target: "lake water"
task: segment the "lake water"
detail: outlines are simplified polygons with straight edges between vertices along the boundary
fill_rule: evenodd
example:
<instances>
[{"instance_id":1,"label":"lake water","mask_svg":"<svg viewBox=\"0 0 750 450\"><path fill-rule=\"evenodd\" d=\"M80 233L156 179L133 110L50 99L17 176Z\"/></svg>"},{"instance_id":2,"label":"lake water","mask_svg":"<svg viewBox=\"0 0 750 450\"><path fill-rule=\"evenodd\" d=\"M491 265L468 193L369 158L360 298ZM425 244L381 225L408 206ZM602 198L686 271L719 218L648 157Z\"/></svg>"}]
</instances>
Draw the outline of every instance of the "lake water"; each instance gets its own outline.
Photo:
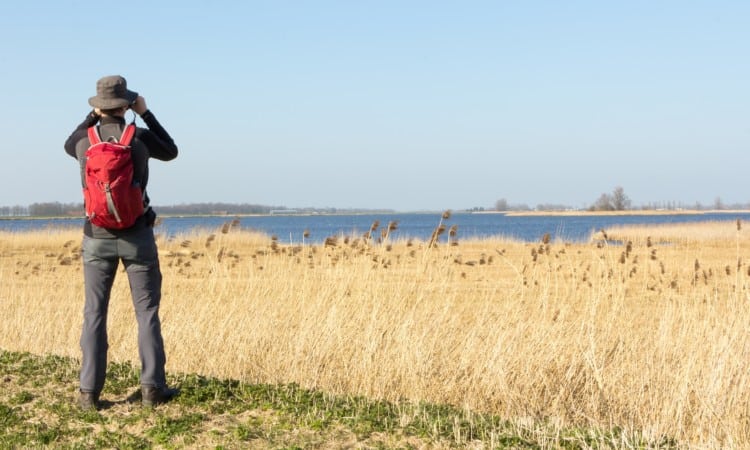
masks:
<instances>
[{"instance_id":1,"label":"lake water","mask_svg":"<svg viewBox=\"0 0 750 450\"><path fill-rule=\"evenodd\" d=\"M618 225L639 224L682 223L706 221L722 221L733 222L739 219L745 222L750 221L750 213L730 213L600 216L507 216L500 214L485 214L453 213L449 219L442 222L447 226L457 225L457 238L488 237L502 236L529 242L539 241L546 232L554 239L570 242L586 241L592 232ZM276 237L283 243L302 243L304 231L309 231L308 243L320 243L330 236L360 236L370 228L374 221L379 221L382 228L392 221L398 222L398 229L391 233L392 238L415 238L427 240L440 221L441 213L412 213L406 214L307 215L238 217L238 226L244 229L254 229ZM197 229L219 232L223 225L232 221L234 217L164 217L156 228L157 233L175 235ZM14 219L0 221L0 230L11 231L24 231L63 227L81 228L84 219Z\"/></svg>"}]
</instances>

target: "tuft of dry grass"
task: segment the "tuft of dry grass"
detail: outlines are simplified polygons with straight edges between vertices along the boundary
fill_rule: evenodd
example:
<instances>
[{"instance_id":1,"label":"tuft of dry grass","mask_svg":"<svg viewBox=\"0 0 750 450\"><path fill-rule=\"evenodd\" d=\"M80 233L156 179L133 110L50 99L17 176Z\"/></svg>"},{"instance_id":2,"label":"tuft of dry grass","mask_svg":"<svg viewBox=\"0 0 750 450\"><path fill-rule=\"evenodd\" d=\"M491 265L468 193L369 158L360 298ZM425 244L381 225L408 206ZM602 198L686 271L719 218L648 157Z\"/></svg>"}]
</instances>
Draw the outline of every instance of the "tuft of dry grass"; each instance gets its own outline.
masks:
<instances>
[{"instance_id":1,"label":"tuft of dry grass","mask_svg":"<svg viewBox=\"0 0 750 450\"><path fill-rule=\"evenodd\" d=\"M750 312L747 227L726 223L606 229L607 239L578 244L559 242L524 243L504 239L462 240L460 246L388 239L387 245L371 241L376 225L363 238L339 237L320 245L287 246L270 237L229 226L158 240L164 275L162 315L169 370L264 383L297 383L303 387L388 400L408 399L447 403L520 421L548 421L574 426L621 429L658 439L666 435L697 447L750 447L748 412L750 401L747 334ZM77 231L49 231L28 233L0 233L0 301L6 318L0 324L1 349L78 357L83 288ZM120 273L113 289L109 322L111 361L138 361L136 331L125 273Z\"/></svg>"}]
</instances>

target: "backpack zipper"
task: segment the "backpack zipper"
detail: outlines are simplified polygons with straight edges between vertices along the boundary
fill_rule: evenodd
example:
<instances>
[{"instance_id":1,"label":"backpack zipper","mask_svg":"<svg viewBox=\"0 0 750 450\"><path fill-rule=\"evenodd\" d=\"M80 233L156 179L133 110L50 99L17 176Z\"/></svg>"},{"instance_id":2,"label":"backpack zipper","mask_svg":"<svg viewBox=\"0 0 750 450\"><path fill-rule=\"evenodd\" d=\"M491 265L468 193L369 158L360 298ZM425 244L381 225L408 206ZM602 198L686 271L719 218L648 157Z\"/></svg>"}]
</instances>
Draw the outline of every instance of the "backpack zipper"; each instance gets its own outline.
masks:
<instances>
[{"instance_id":1,"label":"backpack zipper","mask_svg":"<svg viewBox=\"0 0 750 450\"><path fill-rule=\"evenodd\" d=\"M111 192L110 183L105 183L104 189L107 203L109 211L114 215L118 223L122 221L115 205L113 199Z\"/></svg>"}]
</instances>

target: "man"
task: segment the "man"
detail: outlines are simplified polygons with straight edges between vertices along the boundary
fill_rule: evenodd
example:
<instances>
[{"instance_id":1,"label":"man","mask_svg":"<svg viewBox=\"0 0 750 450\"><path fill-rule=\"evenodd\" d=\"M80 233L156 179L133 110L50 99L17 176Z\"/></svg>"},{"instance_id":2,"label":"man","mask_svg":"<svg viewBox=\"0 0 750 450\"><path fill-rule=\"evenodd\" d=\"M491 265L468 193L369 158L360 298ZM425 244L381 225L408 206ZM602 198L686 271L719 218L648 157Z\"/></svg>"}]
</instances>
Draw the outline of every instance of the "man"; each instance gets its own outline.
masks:
<instances>
[{"instance_id":1,"label":"man","mask_svg":"<svg viewBox=\"0 0 750 450\"><path fill-rule=\"evenodd\" d=\"M107 76L97 81L96 95L88 100L93 109L70 136L64 145L66 153L77 159L80 165L82 185L85 189L86 152L91 144L88 135L88 128L97 125L101 141L120 138L126 125L125 114L130 109L141 117L148 128L136 128L135 135L130 145L133 170L133 183L139 183L142 190L145 211L132 226L124 229L103 228L93 224L89 218L85 221L82 246L85 292L84 320L80 343L82 351L82 362L78 405L85 410L97 409L106 374L108 342L107 333L107 313L111 290L119 262L122 261L128 276L138 327L138 345L141 362L141 382L142 402L147 407L168 401L179 392L166 385L165 366L166 360L159 316L162 279L153 230L155 214L148 205L148 197L145 193L148 181L148 158L166 161L176 158L178 149L170 136L147 107L144 98L135 92L128 90L126 80L120 76Z\"/></svg>"}]
</instances>

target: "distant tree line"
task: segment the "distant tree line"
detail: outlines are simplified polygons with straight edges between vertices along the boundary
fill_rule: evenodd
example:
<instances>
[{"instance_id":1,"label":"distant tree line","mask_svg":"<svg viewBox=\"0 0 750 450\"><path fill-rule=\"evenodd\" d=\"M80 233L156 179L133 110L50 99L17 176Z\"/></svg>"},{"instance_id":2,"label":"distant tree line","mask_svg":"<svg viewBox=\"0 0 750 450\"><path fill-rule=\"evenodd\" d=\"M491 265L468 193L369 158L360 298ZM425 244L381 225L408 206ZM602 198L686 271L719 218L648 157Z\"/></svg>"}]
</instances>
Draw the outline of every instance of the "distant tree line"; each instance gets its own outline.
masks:
<instances>
[{"instance_id":1,"label":"distant tree line","mask_svg":"<svg viewBox=\"0 0 750 450\"><path fill-rule=\"evenodd\" d=\"M290 208L283 206L273 206L242 203L238 204L232 203L189 203L191 204L168 205L153 206L158 214L169 215L238 215L257 214L261 215L268 214L324 214L345 213L368 212L393 212L389 210L342 209L334 208L314 208L310 207L300 208Z\"/></svg>"},{"instance_id":2,"label":"distant tree line","mask_svg":"<svg viewBox=\"0 0 750 450\"><path fill-rule=\"evenodd\" d=\"M194 203L174 205L157 205L153 206L159 215L183 215L187 216L202 215L251 215L256 214L260 215L269 214L323 214L369 212L376 212L383 213L394 212L390 210L340 209L334 208L298 208L292 209L282 206L273 206L243 203L238 204L232 203L209 202L205 203ZM82 217L84 213L83 203L78 203L43 202L45 203L33 203L27 206L0 206L0 217Z\"/></svg>"},{"instance_id":3,"label":"distant tree line","mask_svg":"<svg viewBox=\"0 0 750 450\"><path fill-rule=\"evenodd\" d=\"M83 203L78 203L43 202L45 203L33 203L27 206L18 205L10 206L0 206L0 217L22 217L26 216L37 217L50 217L73 216L78 216L83 214Z\"/></svg>"},{"instance_id":4,"label":"distant tree line","mask_svg":"<svg viewBox=\"0 0 750 450\"><path fill-rule=\"evenodd\" d=\"M622 211L638 209L643 210L695 210L699 211L708 210L745 210L750 209L750 203L740 203L726 204L718 196L711 205L704 205L699 202L689 203L671 201L661 202L653 202L634 207L631 200L625 192L624 187L618 186L610 193L603 193L589 206L583 209L590 211ZM504 197L495 202L495 211L554 211L581 210L568 205L554 204L539 204L533 209L525 204L510 204Z\"/></svg>"},{"instance_id":5,"label":"distant tree line","mask_svg":"<svg viewBox=\"0 0 750 450\"><path fill-rule=\"evenodd\" d=\"M174 205L168 205L153 206L157 213L167 215L226 215L249 214L269 214L272 210L285 209L282 207L277 207L264 205L241 203L242 204L222 203L215 203L209 202L207 203L194 203Z\"/></svg>"},{"instance_id":6,"label":"distant tree line","mask_svg":"<svg viewBox=\"0 0 750 450\"><path fill-rule=\"evenodd\" d=\"M628 196L625 193L622 187L619 186L615 188L611 194L603 193L588 209L591 211L622 211L631 209L632 203Z\"/></svg>"},{"instance_id":7,"label":"distant tree line","mask_svg":"<svg viewBox=\"0 0 750 450\"><path fill-rule=\"evenodd\" d=\"M538 204L533 208L525 204L511 204L504 198L497 200L494 206L494 211L564 211L585 209L591 211L620 211L637 209L650 210L750 210L750 203L737 203L727 204L718 196L711 205L704 205L699 202L687 203L671 201L647 203L635 208L622 187L618 186L610 193L603 193L587 208L575 208L568 205L548 203ZM292 209L282 206L272 206L256 204L242 203L204 202L173 205L158 205L153 208L161 215L214 215L285 214L307 214L386 213L395 212L388 209L373 210L369 209L305 208L296 208ZM41 202L28 205L0 206L0 217L80 217L84 215L82 203ZM479 212L493 209L476 206L465 211Z\"/></svg>"},{"instance_id":8,"label":"distant tree line","mask_svg":"<svg viewBox=\"0 0 750 450\"><path fill-rule=\"evenodd\" d=\"M27 206L16 205L12 206L0 206L0 217L8 217L29 216L29 209Z\"/></svg>"},{"instance_id":9,"label":"distant tree line","mask_svg":"<svg viewBox=\"0 0 750 450\"><path fill-rule=\"evenodd\" d=\"M284 210L285 208L262 205L250 204L210 203L192 203L167 206L153 206L159 214L174 215L211 215L222 214L226 215L249 214L268 214L274 210ZM82 203L44 202L46 203L33 203L27 206L0 207L0 216L58 217L63 216L83 216L84 210Z\"/></svg>"}]
</instances>

